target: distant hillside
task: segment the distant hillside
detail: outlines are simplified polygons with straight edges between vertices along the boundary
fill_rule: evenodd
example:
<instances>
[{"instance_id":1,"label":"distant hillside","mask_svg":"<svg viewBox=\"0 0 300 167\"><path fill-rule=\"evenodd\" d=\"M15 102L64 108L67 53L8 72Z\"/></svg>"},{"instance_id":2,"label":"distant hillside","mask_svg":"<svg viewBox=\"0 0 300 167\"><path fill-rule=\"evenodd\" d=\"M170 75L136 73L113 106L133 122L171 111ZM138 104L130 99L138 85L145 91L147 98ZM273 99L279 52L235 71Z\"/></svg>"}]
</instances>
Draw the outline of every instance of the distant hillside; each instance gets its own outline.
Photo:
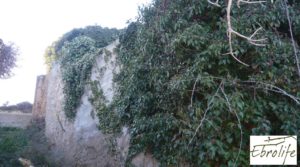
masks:
<instances>
[{"instance_id":1,"label":"distant hillside","mask_svg":"<svg viewBox=\"0 0 300 167\"><path fill-rule=\"evenodd\" d=\"M0 106L0 112L3 111L11 112L12 111L20 111L24 113L31 113L32 111L32 104L28 102L22 102L20 103L19 103L15 105L8 105Z\"/></svg>"}]
</instances>

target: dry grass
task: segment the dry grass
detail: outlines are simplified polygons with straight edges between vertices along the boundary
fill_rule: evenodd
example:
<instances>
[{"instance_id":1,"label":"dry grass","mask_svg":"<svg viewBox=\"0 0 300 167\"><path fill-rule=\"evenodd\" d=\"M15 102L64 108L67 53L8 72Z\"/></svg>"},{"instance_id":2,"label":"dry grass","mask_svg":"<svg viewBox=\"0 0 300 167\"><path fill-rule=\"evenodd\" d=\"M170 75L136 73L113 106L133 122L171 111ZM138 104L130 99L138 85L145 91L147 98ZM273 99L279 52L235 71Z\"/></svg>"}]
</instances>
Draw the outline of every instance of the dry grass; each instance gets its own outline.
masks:
<instances>
[{"instance_id":1,"label":"dry grass","mask_svg":"<svg viewBox=\"0 0 300 167\"><path fill-rule=\"evenodd\" d=\"M31 113L27 113L17 112L13 111L15 112L0 112L0 127L12 127L23 128L23 129L27 127L30 123L32 118L32 114Z\"/></svg>"}]
</instances>

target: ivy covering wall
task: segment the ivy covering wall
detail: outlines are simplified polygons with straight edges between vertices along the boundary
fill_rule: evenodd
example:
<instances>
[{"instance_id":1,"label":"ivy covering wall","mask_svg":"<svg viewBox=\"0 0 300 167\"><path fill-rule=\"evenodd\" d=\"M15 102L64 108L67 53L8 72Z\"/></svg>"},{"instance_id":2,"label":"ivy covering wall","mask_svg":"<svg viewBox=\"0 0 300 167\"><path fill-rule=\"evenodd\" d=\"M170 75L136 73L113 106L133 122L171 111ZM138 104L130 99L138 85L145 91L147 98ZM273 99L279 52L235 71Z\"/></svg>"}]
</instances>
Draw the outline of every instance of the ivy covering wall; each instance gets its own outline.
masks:
<instances>
[{"instance_id":1,"label":"ivy covering wall","mask_svg":"<svg viewBox=\"0 0 300 167\"><path fill-rule=\"evenodd\" d=\"M51 69L52 63L56 62L60 64L62 74L63 88L64 97L63 108L66 115L69 119L75 118L76 114L76 109L80 104L81 96L83 95L85 86L90 82L89 80L92 68L94 63L95 57L99 55L102 51L102 47L106 46L112 42L117 39L120 31L116 29L103 28L99 26L88 26L84 28L75 29L65 34L57 41L47 48L45 55L47 65L49 69Z\"/></svg>"},{"instance_id":2,"label":"ivy covering wall","mask_svg":"<svg viewBox=\"0 0 300 167\"><path fill-rule=\"evenodd\" d=\"M114 120L116 123L103 122L100 127L103 132L112 133L121 126L129 127L131 136L130 147L127 166L130 166L130 160L140 152L150 153L160 162L161 166L178 166L182 165L199 166L249 166L249 135L300 135L299 127L300 123L300 80L295 55L299 55L300 33L300 2L296 0L273 0L262 3L248 4L237 4L235 0L230 10L231 27L236 33L232 33L230 40L228 30L228 0L219 0L215 5L205 0L154 0L151 5L141 8L138 20L131 23L120 37L117 61L121 71L115 75L116 89L116 95L111 106L102 106L105 100L102 91L98 90L91 99L92 103L101 111L98 115L99 120ZM99 54L100 49L116 39L118 34L116 30L86 28L88 29L76 29L66 34L58 41L48 48L46 55L48 62L59 60L62 70L64 84L65 104L64 108L68 117L72 118L76 115L75 110L80 103L84 87L88 82L94 57ZM295 45L291 43L290 27L293 31ZM251 39L258 39L259 45ZM238 60L250 66L245 66ZM108 114L109 110L115 114Z\"/></svg>"},{"instance_id":3,"label":"ivy covering wall","mask_svg":"<svg viewBox=\"0 0 300 167\"><path fill-rule=\"evenodd\" d=\"M295 0L289 0L286 7L283 0L276 0L253 4L242 4L239 8L234 0L231 15L232 28L241 34L249 36L259 29L254 38L263 39L263 46L256 46L240 36L233 34L231 40L234 53L238 59L250 66L248 67L240 63L227 53L230 51L227 33L228 29L226 15L227 1L223 0L218 1L218 5L213 5L205 0L154 0L150 6L141 9L138 21L130 24L120 39L118 62L122 67L115 80L119 86L117 91L118 95L115 99L114 104L123 124L129 126L131 135L129 159L141 152L151 153L164 166L177 166L183 164L194 166L249 166L249 135L300 135L299 127L300 123L300 79L298 75L296 61L290 34L286 8L288 8L297 49L300 43L300 2Z\"/></svg>"}]
</instances>

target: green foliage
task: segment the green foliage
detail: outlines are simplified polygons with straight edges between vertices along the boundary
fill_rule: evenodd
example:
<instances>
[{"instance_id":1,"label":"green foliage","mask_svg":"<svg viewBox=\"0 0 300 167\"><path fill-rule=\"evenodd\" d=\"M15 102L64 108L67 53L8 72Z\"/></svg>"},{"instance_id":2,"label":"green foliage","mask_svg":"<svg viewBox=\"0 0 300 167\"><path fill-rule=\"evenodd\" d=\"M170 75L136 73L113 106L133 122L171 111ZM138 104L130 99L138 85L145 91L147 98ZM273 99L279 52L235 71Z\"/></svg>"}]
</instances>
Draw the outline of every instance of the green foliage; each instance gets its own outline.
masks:
<instances>
[{"instance_id":1,"label":"green foliage","mask_svg":"<svg viewBox=\"0 0 300 167\"><path fill-rule=\"evenodd\" d=\"M18 150L20 146L22 146L26 145L27 141L23 139L24 135L20 129L14 128L1 128L1 132L3 139L1 141L1 151L12 152L14 152ZM5 133L9 133L8 134L4 136Z\"/></svg>"},{"instance_id":2,"label":"green foliage","mask_svg":"<svg viewBox=\"0 0 300 167\"><path fill-rule=\"evenodd\" d=\"M95 56L99 55L102 51L101 48L108 45L108 44L116 39L119 32L119 30L113 29L103 28L99 26L89 26L82 29L75 29L67 33L59 40L53 43L46 51L45 58L46 56L46 62L50 69L53 61L59 61L62 73L63 86L64 100L64 109L65 113L68 118L72 119L76 116L75 110L80 103L81 97L84 91L85 86L89 80L89 79Z\"/></svg>"},{"instance_id":3,"label":"green foliage","mask_svg":"<svg viewBox=\"0 0 300 167\"><path fill-rule=\"evenodd\" d=\"M60 62L61 66L62 75L62 79L64 83L63 92L65 96L64 105L64 109L65 113L68 118L74 118L76 114L75 110L80 103L81 97L83 93L86 82L90 75L94 60L95 56L99 53L95 46L95 42L90 37L81 36L74 39L70 42L65 43L62 49L61 53L62 53Z\"/></svg>"},{"instance_id":4,"label":"green foliage","mask_svg":"<svg viewBox=\"0 0 300 167\"><path fill-rule=\"evenodd\" d=\"M91 101L95 110L94 112L97 114L99 121L99 129L105 134L111 134L120 132L119 120L120 120L117 114L113 111L112 106L107 104L107 101L103 93L103 91L100 87L98 82L96 81L94 81L90 83L90 84L92 92L92 95L89 100Z\"/></svg>"},{"instance_id":5,"label":"green foliage","mask_svg":"<svg viewBox=\"0 0 300 167\"><path fill-rule=\"evenodd\" d=\"M44 55L45 63L47 67L47 69L49 72L52 66L52 64L56 59L57 61L57 53L55 49L56 42L53 43L49 46L47 47Z\"/></svg>"},{"instance_id":6,"label":"green foliage","mask_svg":"<svg viewBox=\"0 0 300 167\"><path fill-rule=\"evenodd\" d=\"M46 156L47 151L49 151L47 145L44 133L44 131L40 129L40 124L30 125L27 129L22 129L6 127L0 127L0 167L22 167L18 159L21 157L29 160L36 166L51 166ZM47 150L42 153L42 149Z\"/></svg>"},{"instance_id":7,"label":"green foliage","mask_svg":"<svg viewBox=\"0 0 300 167\"><path fill-rule=\"evenodd\" d=\"M57 42L55 46L55 50L59 51L63 46L65 42L71 41L75 38L81 36L86 36L91 38L96 41L95 46L99 48L106 46L111 42L115 40L118 36L119 32L119 30L115 29L103 28L100 26L86 26L88 27L74 29L71 31L67 33Z\"/></svg>"},{"instance_id":8,"label":"green foliage","mask_svg":"<svg viewBox=\"0 0 300 167\"><path fill-rule=\"evenodd\" d=\"M89 37L95 41L95 47L100 48L106 46L111 42L115 40L118 36L120 31L116 29L103 28L100 26L88 26L84 28L76 28L65 34L57 41L53 43L46 49L44 57L45 57L45 63L48 67L50 69L52 64L55 60L59 59L61 55L61 51L63 47L66 42L70 42L77 37L81 36L85 36Z\"/></svg>"},{"instance_id":9,"label":"green foliage","mask_svg":"<svg viewBox=\"0 0 300 167\"><path fill-rule=\"evenodd\" d=\"M129 153L129 159L140 152L150 152L161 162L161 166L175 166L181 163L188 163L192 166L233 166L240 150L241 134L239 126L243 129L241 150L236 166L249 166L249 136L269 134L274 135L299 135L300 116L299 115L300 107L290 98L270 85L276 86L299 99L300 95L300 80L298 76L288 29L288 24L284 7L280 1L268 2L262 4L244 5L238 8L235 4L232 11L232 24L236 31L246 35L250 35L260 26L265 30L256 36L268 39L267 45L263 47L254 46L243 39L234 36L232 42L235 51L240 59L251 66L247 67L240 64L228 55L223 55L229 52L228 40L226 34L226 1L220 0L221 8L210 5L207 1L185 0L170 1L166 0L155 0L150 6L142 9L140 19L136 22L130 24L120 39L118 62L122 68L115 78L118 96L114 100L114 104L123 124L127 125L131 130L131 147ZM288 2L298 45L300 44L299 35L300 17L300 3L294 0ZM202 125L196 134L196 130L202 120L206 109L210 108L207 113ZM233 111L229 112L228 101ZM237 116L240 120L242 125L238 124ZM224 92L220 91L220 87Z\"/></svg>"},{"instance_id":10,"label":"green foliage","mask_svg":"<svg viewBox=\"0 0 300 167\"><path fill-rule=\"evenodd\" d=\"M16 59L18 52L18 51L14 45L12 44L5 44L1 38L0 41L0 79L7 78L12 74L11 70L16 66Z\"/></svg>"},{"instance_id":11,"label":"green foliage","mask_svg":"<svg viewBox=\"0 0 300 167\"><path fill-rule=\"evenodd\" d=\"M21 129L13 128L0 128L0 164L3 166L21 166L21 165L18 161L18 159L23 149L27 146L28 142L23 131Z\"/></svg>"}]
</instances>

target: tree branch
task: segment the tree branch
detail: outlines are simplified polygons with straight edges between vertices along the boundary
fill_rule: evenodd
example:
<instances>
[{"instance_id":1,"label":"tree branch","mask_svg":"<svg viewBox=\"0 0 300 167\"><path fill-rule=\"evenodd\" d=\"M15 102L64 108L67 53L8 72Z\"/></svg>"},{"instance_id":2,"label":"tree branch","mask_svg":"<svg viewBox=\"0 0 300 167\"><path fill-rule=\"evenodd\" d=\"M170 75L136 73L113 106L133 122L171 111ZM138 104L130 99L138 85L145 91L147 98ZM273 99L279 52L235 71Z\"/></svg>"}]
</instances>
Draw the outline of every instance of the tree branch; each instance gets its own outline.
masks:
<instances>
[{"instance_id":1,"label":"tree branch","mask_svg":"<svg viewBox=\"0 0 300 167\"><path fill-rule=\"evenodd\" d=\"M267 1L257 1L243 0L239 0L237 1L237 5L240 9L240 3L251 4L263 3Z\"/></svg>"},{"instance_id":2,"label":"tree branch","mask_svg":"<svg viewBox=\"0 0 300 167\"><path fill-rule=\"evenodd\" d=\"M242 148L243 136L243 132L241 122L239 117L236 111L232 109L231 105L227 96L225 92L223 87L221 87L221 91L224 96L228 107L230 112L235 114L236 117L238 122L238 126L240 130L240 140L239 151L235 161L234 166L236 166L236 164L240 155Z\"/></svg>"},{"instance_id":3,"label":"tree branch","mask_svg":"<svg viewBox=\"0 0 300 167\"><path fill-rule=\"evenodd\" d=\"M214 2L213 2L209 0L207 0L208 2L209 3L215 6L220 7L221 7L219 4L219 0L217 0Z\"/></svg>"},{"instance_id":4,"label":"tree branch","mask_svg":"<svg viewBox=\"0 0 300 167\"><path fill-rule=\"evenodd\" d=\"M207 107L201 120L197 128L196 129L196 130L193 136L188 145L190 145L196 135L200 128L203 124L204 120L206 120L206 116L208 112L211 108L213 106L213 102L215 97L219 91L219 90L221 86L222 84L223 86L223 81L222 81L219 86L215 93L212 97L208 103Z\"/></svg>"},{"instance_id":5,"label":"tree branch","mask_svg":"<svg viewBox=\"0 0 300 167\"><path fill-rule=\"evenodd\" d=\"M258 43L260 42L264 42L268 39L264 38L260 39L253 39L256 34L261 30L262 30L262 27L261 27L254 32L250 37L245 36L234 30L233 30L231 22L231 13L233 0L228 0L227 11L227 31L229 46L229 53L235 60L244 65L248 67L249 65L243 62L237 58L233 51L232 42L232 34L234 34L240 37L245 39L250 43L257 46L265 46L265 44L263 43ZM261 3L266 1L252 1L246 0L248 1L241 0L237 0L238 7L241 2L250 4L257 3Z\"/></svg>"},{"instance_id":6,"label":"tree branch","mask_svg":"<svg viewBox=\"0 0 300 167\"><path fill-rule=\"evenodd\" d=\"M300 105L300 98L297 97L290 94L284 90L274 85L262 82L256 81L240 81L238 82L245 83L252 83L262 85L262 88L273 92L281 94L288 97L295 102Z\"/></svg>"},{"instance_id":7,"label":"tree branch","mask_svg":"<svg viewBox=\"0 0 300 167\"><path fill-rule=\"evenodd\" d=\"M194 93L196 86L197 83L199 79L199 78L198 76L193 86L193 88L190 100L191 101L190 105L192 108L193 104L193 99Z\"/></svg>"}]
</instances>

